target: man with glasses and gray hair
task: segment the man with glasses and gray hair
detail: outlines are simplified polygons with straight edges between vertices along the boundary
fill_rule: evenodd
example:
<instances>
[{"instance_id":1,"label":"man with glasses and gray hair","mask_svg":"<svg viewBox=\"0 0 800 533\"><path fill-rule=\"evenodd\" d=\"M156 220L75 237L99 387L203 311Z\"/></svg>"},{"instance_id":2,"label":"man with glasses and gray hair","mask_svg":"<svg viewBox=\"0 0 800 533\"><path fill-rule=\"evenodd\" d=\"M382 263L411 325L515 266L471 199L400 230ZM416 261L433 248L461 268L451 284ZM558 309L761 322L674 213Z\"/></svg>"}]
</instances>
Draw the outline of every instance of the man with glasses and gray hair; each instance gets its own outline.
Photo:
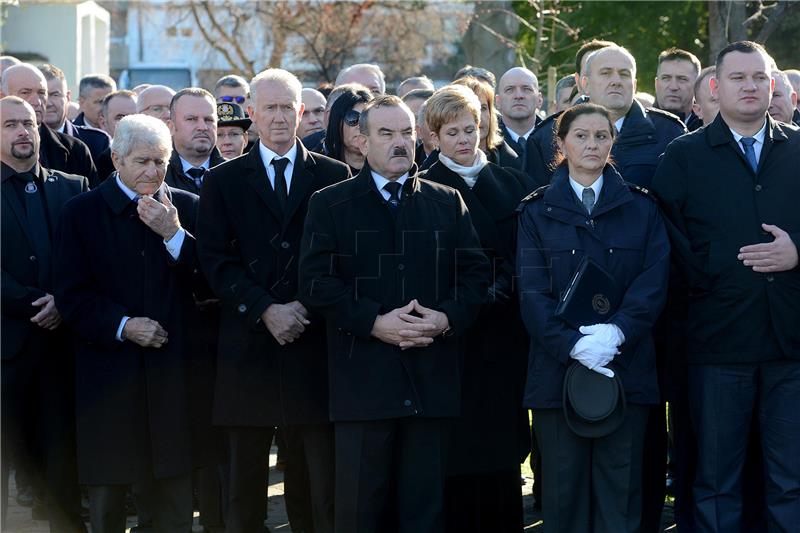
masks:
<instances>
[{"instance_id":1,"label":"man with glasses and gray hair","mask_svg":"<svg viewBox=\"0 0 800 533\"><path fill-rule=\"evenodd\" d=\"M172 97L176 94L174 90L169 87L162 85L152 85L143 90L139 95L137 102L137 113L145 114L157 118L165 123L169 121L170 104Z\"/></svg>"}]
</instances>

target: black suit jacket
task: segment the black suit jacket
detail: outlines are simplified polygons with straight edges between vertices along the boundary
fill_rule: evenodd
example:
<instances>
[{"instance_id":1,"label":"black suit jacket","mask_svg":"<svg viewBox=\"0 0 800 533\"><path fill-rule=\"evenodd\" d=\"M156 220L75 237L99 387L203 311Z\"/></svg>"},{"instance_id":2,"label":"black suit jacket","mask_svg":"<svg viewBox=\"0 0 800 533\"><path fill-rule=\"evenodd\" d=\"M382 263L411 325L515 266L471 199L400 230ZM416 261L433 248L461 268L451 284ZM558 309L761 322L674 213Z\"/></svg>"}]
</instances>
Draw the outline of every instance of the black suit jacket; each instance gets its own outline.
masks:
<instances>
[{"instance_id":1,"label":"black suit jacket","mask_svg":"<svg viewBox=\"0 0 800 533\"><path fill-rule=\"evenodd\" d=\"M79 479L84 484L131 484L152 477L161 478L187 474L192 467L186 385L185 336L194 326L185 319L187 308L193 304L191 293L192 275L197 266L193 232L198 200L195 195L162 184L157 196L169 196L176 208L186 235L177 260L173 260L166 249L162 238L139 220L135 205L112 178L106 180L96 189L75 198L64 207L55 240L54 263L57 307L75 336L77 429ZM123 316L150 318L159 322L169 334L169 342L160 348L144 348L130 341L119 342L115 337Z\"/></svg>"},{"instance_id":2,"label":"black suit jacket","mask_svg":"<svg viewBox=\"0 0 800 533\"><path fill-rule=\"evenodd\" d=\"M3 164L1 224L2 238L2 304L2 359L9 359L18 355L29 335L44 331L29 320L41 309L30 304L37 299L52 291L52 287L46 288L39 286L39 264L28 225L24 206L20 203L12 182L12 170ZM36 171L41 178L44 187L51 225L55 226L63 206L72 197L88 190L88 184L86 178L46 169L37 164Z\"/></svg>"},{"instance_id":3,"label":"black suit jacket","mask_svg":"<svg viewBox=\"0 0 800 533\"><path fill-rule=\"evenodd\" d=\"M785 272L757 273L736 258L742 246L774 240L761 227L762 223L774 224L788 233L795 244L800 247L800 212L796 203L800 195L800 127L773 121L768 115L766 133L757 171L751 169L720 113L711 124L672 142L668 147L653 181L653 190L660 197L677 262L688 280L688 358L690 364L747 363L785 358L800 359L800 267Z\"/></svg>"},{"instance_id":4,"label":"black suit jacket","mask_svg":"<svg viewBox=\"0 0 800 533\"><path fill-rule=\"evenodd\" d=\"M183 172L183 167L178 153L173 146L172 154L167 169L165 177L165 181L169 186L181 189L200 195L201 189L197 187L194 179ZM226 161L215 146L210 155L210 161L209 168L212 168Z\"/></svg>"},{"instance_id":5,"label":"black suit jacket","mask_svg":"<svg viewBox=\"0 0 800 533\"><path fill-rule=\"evenodd\" d=\"M327 421L327 369L325 355L324 328L319 316L312 316L310 325L298 340L281 347L261 321L261 314L273 303L287 303L298 299L297 272L301 238L306 216L308 199L317 190L348 178L350 174L347 166L330 158L309 152L299 140L285 216L280 210L277 198L270 184L258 146L246 154L215 167L207 174L200 205L198 228L198 248L201 265L211 287L222 303L214 410L214 424L225 426L269 426L293 424L321 423Z\"/></svg>"},{"instance_id":6,"label":"black suit jacket","mask_svg":"<svg viewBox=\"0 0 800 533\"><path fill-rule=\"evenodd\" d=\"M460 413L459 342L457 338L437 339L428 347L403 351L370 335L377 316L403 306L416 298L424 306L444 311L455 334L462 334L471 326L486 296L490 276L489 267L465 204L456 190L418 178L415 166L402 191L402 203L395 219L374 183L369 165L365 164L357 177L318 192L311 199L302 248L300 275L301 301L324 316L327 322L328 353L331 417L333 421L390 419L410 416L453 417Z\"/></svg>"},{"instance_id":7,"label":"black suit jacket","mask_svg":"<svg viewBox=\"0 0 800 533\"><path fill-rule=\"evenodd\" d=\"M54 131L43 123L39 127L39 131L41 140L39 158L40 164L46 168L85 177L89 180L89 187L95 187L98 183L97 171L88 147L79 139L72 136Z\"/></svg>"},{"instance_id":8,"label":"black suit jacket","mask_svg":"<svg viewBox=\"0 0 800 533\"><path fill-rule=\"evenodd\" d=\"M110 147L111 138L105 131L87 126L78 126L68 120L64 124L64 133L80 140L87 146L95 163L98 156Z\"/></svg>"}]
</instances>

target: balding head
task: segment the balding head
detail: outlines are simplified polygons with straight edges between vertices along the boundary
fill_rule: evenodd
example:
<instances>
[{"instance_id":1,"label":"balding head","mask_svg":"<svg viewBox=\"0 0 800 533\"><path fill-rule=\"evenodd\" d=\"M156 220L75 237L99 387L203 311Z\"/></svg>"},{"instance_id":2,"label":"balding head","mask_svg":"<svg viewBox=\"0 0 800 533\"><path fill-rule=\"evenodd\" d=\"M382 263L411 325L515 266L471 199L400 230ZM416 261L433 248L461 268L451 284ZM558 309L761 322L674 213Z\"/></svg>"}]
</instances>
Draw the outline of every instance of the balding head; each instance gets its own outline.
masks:
<instances>
[{"instance_id":1,"label":"balding head","mask_svg":"<svg viewBox=\"0 0 800 533\"><path fill-rule=\"evenodd\" d=\"M793 114L797 105L798 95L791 84L787 74L777 70L771 73L774 81L774 86L768 112L773 119L786 123L792 123Z\"/></svg>"},{"instance_id":2,"label":"balding head","mask_svg":"<svg viewBox=\"0 0 800 533\"><path fill-rule=\"evenodd\" d=\"M169 119L170 108L170 104L175 93L175 91L168 87L163 85L152 85L142 91L139 95L137 102L137 113L145 114L160 119L166 124Z\"/></svg>"},{"instance_id":3,"label":"balding head","mask_svg":"<svg viewBox=\"0 0 800 533\"><path fill-rule=\"evenodd\" d=\"M358 64L347 67L340 72L336 79L335 86L351 83L358 83L365 86L375 95L385 94L385 75L377 64L364 64Z\"/></svg>"},{"instance_id":4,"label":"balding head","mask_svg":"<svg viewBox=\"0 0 800 533\"><path fill-rule=\"evenodd\" d=\"M40 70L34 66L26 63L22 63L9 67L3 74L0 89L2 96L17 96L28 102L35 112L37 124L41 124L44 119L47 101L47 84L44 76Z\"/></svg>"},{"instance_id":5,"label":"balding head","mask_svg":"<svg viewBox=\"0 0 800 533\"><path fill-rule=\"evenodd\" d=\"M21 63L21 61L15 57L6 55L0 57L0 76L8 68L11 66L16 65Z\"/></svg>"},{"instance_id":6,"label":"balding head","mask_svg":"<svg viewBox=\"0 0 800 533\"><path fill-rule=\"evenodd\" d=\"M533 128L537 110L541 107L542 101L538 80L534 73L527 68L519 67L514 67L505 72L501 77L499 81L495 98L496 105L503 118L505 125L515 130L519 134L525 134Z\"/></svg>"},{"instance_id":7,"label":"balding head","mask_svg":"<svg viewBox=\"0 0 800 533\"><path fill-rule=\"evenodd\" d=\"M14 96L8 96L0 99L0 119L2 123L2 130L0 130L0 160L18 172L24 172L29 170L35 165L38 158L40 141L35 112L31 105L21 98Z\"/></svg>"},{"instance_id":8,"label":"balding head","mask_svg":"<svg viewBox=\"0 0 800 533\"><path fill-rule=\"evenodd\" d=\"M591 101L607 108L611 113L614 121L626 115L632 104L634 94L636 90L636 63L634 58L628 50L619 46L610 46L591 53L587 59L582 84L585 92L590 97Z\"/></svg>"},{"instance_id":9,"label":"balding head","mask_svg":"<svg viewBox=\"0 0 800 533\"><path fill-rule=\"evenodd\" d=\"M325 128L325 119L326 99L323 94L315 89L309 88L303 88L301 94L301 99L304 106L304 110L299 124L297 134L301 139L306 136L321 131Z\"/></svg>"},{"instance_id":10,"label":"balding head","mask_svg":"<svg viewBox=\"0 0 800 533\"><path fill-rule=\"evenodd\" d=\"M800 70L794 69L788 69L783 71L787 76L795 92L800 96ZM800 98L798 98L798 102L796 108L800 112Z\"/></svg>"}]
</instances>

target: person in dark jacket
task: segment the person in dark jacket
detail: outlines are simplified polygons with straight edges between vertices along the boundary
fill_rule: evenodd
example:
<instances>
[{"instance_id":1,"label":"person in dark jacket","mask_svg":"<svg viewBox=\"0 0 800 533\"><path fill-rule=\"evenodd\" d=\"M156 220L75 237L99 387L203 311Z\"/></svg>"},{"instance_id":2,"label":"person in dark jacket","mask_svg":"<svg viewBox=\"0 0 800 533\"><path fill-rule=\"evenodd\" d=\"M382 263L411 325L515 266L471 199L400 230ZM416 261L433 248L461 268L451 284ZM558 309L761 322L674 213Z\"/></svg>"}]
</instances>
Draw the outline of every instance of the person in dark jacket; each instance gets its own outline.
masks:
<instances>
[{"instance_id":1,"label":"person in dark jacket","mask_svg":"<svg viewBox=\"0 0 800 533\"><path fill-rule=\"evenodd\" d=\"M478 147L480 103L475 94L466 87L451 85L436 92L426 105L426 119L441 150L438 161L424 175L424 179L457 189L464 200L482 245L493 266L491 285L477 321L463 335L462 392L462 409L460 417L454 422L448 459L448 479L446 487L446 531L471 532L522 531L522 503L520 487L520 463L530 452L530 435L526 410L522 407L522 392L527 361L528 339L520 318L512 280L514 275L513 258L516 247L516 208L529 191L517 176L488 161Z\"/></svg>"},{"instance_id":2,"label":"person in dark jacket","mask_svg":"<svg viewBox=\"0 0 800 533\"><path fill-rule=\"evenodd\" d=\"M592 52L587 58L582 84L590 100L611 110L618 134L611 153L615 166L627 181L645 187L649 186L660 156L669 142L686 132L684 125L679 119L670 113L655 108L645 108L632 97L635 92L636 64L632 55L624 48L614 45ZM528 139L524 169L538 186L549 184L552 175L555 152L555 126L559 113L546 118ZM601 73L611 70L610 76Z\"/></svg>"},{"instance_id":3,"label":"person in dark jacket","mask_svg":"<svg viewBox=\"0 0 800 533\"><path fill-rule=\"evenodd\" d=\"M133 484L151 499L155 531L184 533L191 528L192 514L191 473L192 459L187 402L185 348L190 326L184 313L192 304L192 277L197 265L193 232L198 200L195 195L164 185L163 180L171 147L170 133L161 120L136 114L122 119L116 130L112 155L118 173L90 192L74 197L62 210L54 247L55 303L75 337L78 468L80 482L88 486L92 532L121 533L125 530L125 491Z\"/></svg>"},{"instance_id":4,"label":"person in dark jacket","mask_svg":"<svg viewBox=\"0 0 800 533\"><path fill-rule=\"evenodd\" d=\"M230 462L230 486L226 527L227 533L250 533L261 529L266 511L264 492L267 482L268 464L266 454L276 426L283 427L289 449L303 451L309 474L314 531L324 533L333 530L333 429L329 422L326 353L323 320L308 310L299 295L297 272L300 246L309 198L315 191L351 177L347 166L333 159L309 152L294 135L302 113L301 84L294 75L282 69L268 69L258 74L251 84L252 107L248 111L259 133L260 143L248 153L211 169L202 190L198 228L198 256L213 293L222 301L213 422L225 430Z\"/></svg>"},{"instance_id":5,"label":"person in dark jacket","mask_svg":"<svg viewBox=\"0 0 800 533\"><path fill-rule=\"evenodd\" d=\"M365 158L360 148L358 123L360 114L364 107L372 98L372 94L366 87L356 84L349 84L340 87L339 95L329 109L325 139L324 140L327 156L347 164L350 168L352 174L357 174L363 166Z\"/></svg>"},{"instance_id":6,"label":"person in dark jacket","mask_svg":"<svg viewBox=\"0 0 800 533\"><path fill-rule=\"evenodd\" d=\"M669 241L657 204L644 189L626 182L608 161L615 132L609 111L595 104L580 104L562 113L557 124L558 145L564 160L558 165L551 184L535 191L521 205L516 265L522 317L531 339L524 404L533 409L536 431L543 458L543 512L548 531L576 533L599 531L638 533L641 519L642 454L649 407L659 401L652 328L665 302L669 265ZM628 406L621 426L605 437L593 438L579 437L570 430L562 410L562 384L568 367L579 364L606 376L620 376ZM593 259L610 274L624 291L620 304L604 324L587 324L576 330L554 315L556 306L584 256Z\"/></svg>"},{"instance_id":7,"label":"person in dark jacket","mask_svg":"<svg viewBox=\"0 0 800 533\"><path fill-rule=\"evenodd\" d=\"M439 533L444 531L444 489L449 421L460 413L459 337L468 331L487 296L490 275L489 265L459 192L420 178L413 163L415 140L413 114L397 96L380 96L372 100L361 114L360 126L364 139L367 162L357 177L319 191L311 199L302 245L300 273L301 302L325 316L328 335L330 414L336 433L336 533L396 531L400 533Z\"/></svg>"},{"instance_id":8,"label":"person in dark jacket","mask_svg":"<svg viewBox=\"0 0 800 533\"><path fill-rule=\"evenodd\" d=\"M800 131L796 126L776 122L767 114L772 86L770 71L771 59L761 45L745 41L729 45L718 54L711 88L719 103L719 115L706 127L678 139L668 147L652 184L666 215L676 261L686 279L688 304L687 336L689 407L698 445L698 463L693 491L696 532L722 532L744 530L742 480L751 422L755 420L764 466L763 484L769 529L792 531L799 524L800 465L795 458L800 457L800 338L800 274L797 251L800 240L800 212L795 204L800 192L797 170L800 165Z\"/></svg>"},{"instance_id":9,"label":"person in dark jacket","mask_svg":"<svg viewBox=\"0 0 800 533\"><path fill-rule=\"evenodd\" d=\"M694 131L703 125L703 121L693 112L694 86L702 67L699 60L694 54L682 49L671 47L661 52L658 57L658 65L655 80L655 107L672 113L683 121L688 131Z\"/></svg>"},{"instance_id":10,"label":"person in dark jacket","mask_svg":"<svg viewBox=\"0 0 800 533\"><path fill-rule=\"evenodd\" d=\"M52 238L62 208L69 199L89 189L86 178L42 168L37 161L39 140L34 111L30 105L18 97L11 96L0 99L0 112L3 122L0 159L2 163L2 203L0 228L2 232L2 372L2 418L2 459L2 530L7 516L8 476L11 457L17 471L26 471L36 486L45 489L45 499L51 530L70 533L86 532L80 517L80 493L76 471L74 381L74 355L69 346L70 339L54 301L52 271Z\"/></svg>"},{"instance_id":11,"label":"person in dark jacket","mask_svg":"<svg viewBox=\"0 0 800 533\"><path fill-rule=\"evenodd\" d=\"M486 155L489 161L501 167L509 167L519 171L523 169L523 161L504 139L500 132L498 122L498 116L495 110L494 103L495 97L494 90L490 84L473 77L468 76L454 80L453 84L463 85L472 90L478 97L481 103L480 138L480 148Z\"/></svg>"},{"instance_id":12,"label":"person in dark jacket","mask_svg":"<svg viewBox=\"0 0 800 533\"><path fill-rule=\"evenodd\" d=\"M524 152L527 139L541 120L538 113L543 101L536 75L528 69L523 67L513 67L504 73L499 79L495 101L502 117L499 124L500 132L506 142L520 157L524 162Z\"/></svg>"}]
</instances>

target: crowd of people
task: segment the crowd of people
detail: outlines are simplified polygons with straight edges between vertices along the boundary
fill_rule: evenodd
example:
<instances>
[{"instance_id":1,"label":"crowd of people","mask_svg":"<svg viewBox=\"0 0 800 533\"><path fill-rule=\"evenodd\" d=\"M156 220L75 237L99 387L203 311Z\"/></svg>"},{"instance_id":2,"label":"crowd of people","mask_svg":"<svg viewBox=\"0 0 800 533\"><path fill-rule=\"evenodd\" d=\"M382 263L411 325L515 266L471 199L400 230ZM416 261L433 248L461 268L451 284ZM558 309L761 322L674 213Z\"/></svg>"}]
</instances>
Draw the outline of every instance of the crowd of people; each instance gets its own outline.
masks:
<instances>
[{"instance_id":1,"label":"crowd of people","mask_svg":"<svg viewBox=\"0 0 800 533\"><path fill-rule=\"evenodd\" d=\"M653 96L637 92L637 58L617 43L593 40L579 48L574 73L559 80L546 107L535 73L517 66L497 77L488 68L465 66L442 88L423 75L405 79L390 96L380 66L360 63L343 69L333 84L307 88L288 70L268 68L249 81L238 75L223 76L212 89L141 85L127 91L103 74L80 79L77 116L61 69L0 57L2 209L2 503L5 522L12 464L19 494L59 533L91 532L122 533L132 506L138 515L137 532L188 533L196 510L206 533L258 533L266 529L269 446L278 437L284 456L286 509L294 533L522 532L521 463L530 456L535 498L548 533L658 532L667 490L675 497L675 522L680 533L790 532L800 525L800 208L799 70L780 71L763 46L746 40L727 45L707 68L690 52L671 47L659 55Z\"/></svg>"}]
</instances>

